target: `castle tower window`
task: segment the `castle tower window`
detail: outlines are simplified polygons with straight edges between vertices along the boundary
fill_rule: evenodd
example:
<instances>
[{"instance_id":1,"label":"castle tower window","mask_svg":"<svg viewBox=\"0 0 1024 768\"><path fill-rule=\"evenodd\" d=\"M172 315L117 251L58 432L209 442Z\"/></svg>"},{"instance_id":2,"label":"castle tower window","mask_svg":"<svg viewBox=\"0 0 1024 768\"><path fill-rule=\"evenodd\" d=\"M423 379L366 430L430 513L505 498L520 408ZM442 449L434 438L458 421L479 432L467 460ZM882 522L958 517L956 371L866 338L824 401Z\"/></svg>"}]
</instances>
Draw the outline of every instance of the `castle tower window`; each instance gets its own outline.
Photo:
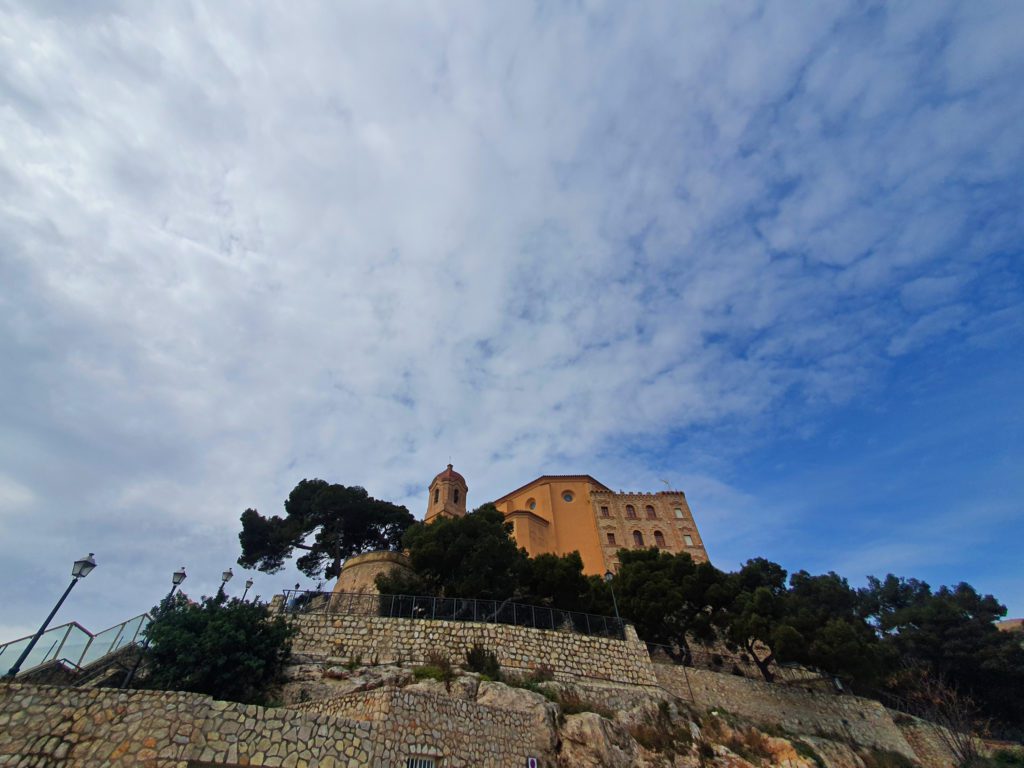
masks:
<instances>
[{"instance_id":1,"label":"castle tower window","mask_svg":"<svg viewBox=\"0 0 1024 768\"><path fill-rule=\"evenodd\" d=\"M643 536L641 532L637 530L633 531L633 538L635 546L640 547L644 547L644 543Z\"/></svg>"},{"instance_id":2,"label":"castle tower window","mask_svg":"<svg viewBox=\"0 0 1024 768\"><path fill-rule=\"evenodd\" d=\"M687 534L684 534L684 539L686 546L690 547L695 546L691 535Z\"/></svg>"},{"instance_id":3,"label":"castle tower window","mask_svg":"<svg viewBox=\"0 0 1024 768\"><path fill-rule=\"evenodd\" d=\"M684 514L682 509L677 507L674 510L675 517L678 519L682 519L684 518Z\"/></svg>"},{"instance_id":4,"label":"castle tower window","mask_svg":"<svg viewBox=\"0 0 1024 768\"><path fill-rule=\"evenodd\" d=\"M610 532L607 535L607 541L608 545L615 546L616 544L615 534Z\"/></svg>"},{"instance_id":5,"label":"castle tower window","mask_svg":"<svg viewBox=\"0 0 1024 768\"><path fill-rule=\"evenodd\" d=\"M610 517L609 508L606 506L600 506L600 515L602 518L606 518Z\"/></svg>"},{"instance_id":6,"label":"castle tower window","mask_svg":"<svg viewBox=\"0 0 1024 768\"><path fill-rule=\"evenodd\" d=\"M635 508L631 505L626 505L626 515L628 519L636 519L636 513Z\"/></svg>"},{"instance_id":7,"label":"castle tower window","mask_svg":"<svg viewBox=\"0 0 1024 768\"><path fill-rule=\"evenodd\" d=\"M438 503L439 499L439 488L436 488L434 494L434 504Z\"/></svg>"},{"instance_id":8,"label":"castle tower window","mask_svg":"<svg viewBox=\"0 0 1024 768\"><path fill-rule=\"evenodd\" d=\"M645 508L647 519L656 519L657 515L655 510L653 506L647 505Z\"/></svg>"},{"instance_id":9,"label":"castle tower window","mask_svg":"<svg viewBox=\"0 0 1024 768\"><path fill-rule=\"evenodd\" d=\"M666 548L666 541L664 536L661 531L655 531L654 534L655 539L655 543L658 548Z\"/></svg>"},{"instance_id":10,"label":"castle tower window","mask_svg":"<svg viewBox=\"0 0 1024 768\"><path fill-rule=\"evenodd\" d=\"M456 489L454 489L454 502L457 503L459 502L459 491L456 487Z\"/></svg>"}]
</instances>

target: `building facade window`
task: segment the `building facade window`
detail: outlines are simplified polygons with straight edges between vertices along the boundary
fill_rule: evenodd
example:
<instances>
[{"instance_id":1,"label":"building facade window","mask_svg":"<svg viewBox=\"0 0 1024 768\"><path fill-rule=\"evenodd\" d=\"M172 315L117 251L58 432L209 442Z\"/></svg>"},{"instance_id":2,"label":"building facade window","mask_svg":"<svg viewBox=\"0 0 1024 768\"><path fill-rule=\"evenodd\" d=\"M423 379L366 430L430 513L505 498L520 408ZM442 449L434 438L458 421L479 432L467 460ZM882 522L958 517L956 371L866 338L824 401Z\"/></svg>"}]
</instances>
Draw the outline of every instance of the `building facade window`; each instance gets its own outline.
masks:
<instances>
[{"instance_id":1,"label":"building facade window","mask_svg":"<svg viewBox=\"0 0 1024 768\"><path fill-rule=\"evenodd\" d=\"M633 538L635 546L639 547L643 547L644 543L643 536L641 532L636 529L633 533Z\"/></svg>"},{"instance_id":2,"label":"building facade window","mask_svg":"<svg viewBox=\"0 0 1024 768\"><path fill-rule=\"evenodd\" d=\"M674 510L675 517L678 519L682 519L684 518L684 514L682 509L677 507Z\"/></svg>"},{"instance_id":3,"label":"building facade window","mask_svg":"<svg viewBox=\"0 0 1024 768\"><path fill-rule=\"evenodd\" d=\"M606 518L610 517L609 508L606 506L600 506L600 515L602 518Z\"/></svg>"},{"instance_id":4,"label":"building facade window","mask_svg":"<svg viewBox=\"0 0 1024 768\"><path fill-rule=\"evenodd\" d=\"M694 543L691 534L684 534L684 541L686 546L690 547L694 546Z\"/></svg>"},{"instance_id":5,"label":"building facade window","mask_svg":"<svg viewBox=\"0 0 1024 768\"><path fill-rule=\"evenodd\" d=\"M574 498L573 494L569 491L565 491L562 495L562 499L566 502L572 502Z\"/></svg>"},{"instance_id":6,"label":"building facade window","mask_svg":"<svg viewBox=\"0 0 1024 768\"><path fill-rule=\"evenodd\" d=\"M664 536L661 531L655 531L654 533L655 543L658 548L666 548L666 541Z\"/></svg>"},{"instance_id":7,"label":"building facade window","mask_svg":"<svg viewBox=\"0 0 1024 768\"><path fill-rule=\"evenodd\" d=\"M459 502L459 491L458 489L454 489L454 502L457 503Z\"/></svg>"},{"instance_id":8,"label":"building facade window","mask_svg":"<svg viewBox=\"0 0 1024 768\"><path fill-rule=\"evenodd\" d=\"M439 489L435 489L434 496L434 504L438 503L439 499Z\"/></svg>"},{"instance_id":9,"label":"building facade window","mask_svg":"<svg viewBox=\"0 0 1024 768\"><path fill-rule=\"evenodd\" d=\"M647 505L645 508L646 515L648 519L656 519L657 515L655 510L653 506Z\"/></svg>"},{"instance_id":10,"label":"building facade window","mask_svg":"<svg viewBox=\"0 0 1024 768\"><path fill-rule=\"evenodd\" d=\"M636 519L636 513L635 508L631 505L626 505L626 515L628 519Z\"/></svg>"},{"instance_id":11,"label":"building facade window","mask_svg":"<svg viewBox=\"0 0 1024 768\"><path fill-rule=\"evenodd\" d=\"M610 532L606 534L607 540L608 545L615 546L616 544L615 534Z\"/></svg>"},{"instance_id":12,"label":"building facade window","mask_svg":"<svg viewBox=\"0 0 1024 768\"><path fill-rule=\"evenodd\" d=\"M532 498L528 500L527 505L528 509L532 511L536 508L536 501Z\"/></svg>"}]
</instances>

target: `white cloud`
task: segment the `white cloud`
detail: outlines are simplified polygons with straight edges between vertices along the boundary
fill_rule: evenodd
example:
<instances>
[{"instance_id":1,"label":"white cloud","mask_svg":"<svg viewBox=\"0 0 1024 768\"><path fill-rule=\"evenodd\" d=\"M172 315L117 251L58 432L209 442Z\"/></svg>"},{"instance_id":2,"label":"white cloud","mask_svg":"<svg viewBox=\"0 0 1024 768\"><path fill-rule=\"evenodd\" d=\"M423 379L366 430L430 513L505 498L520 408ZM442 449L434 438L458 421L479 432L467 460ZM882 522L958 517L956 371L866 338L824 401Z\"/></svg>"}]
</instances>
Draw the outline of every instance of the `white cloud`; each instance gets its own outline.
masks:
<instances>
[{"instance_id":1,"label":"white cloud","mask_svg":"<svg viewBox=\"0 0 1024 768\"><path fill-rule=\"evenodd\" d=\"M928 295L959 308L928 313L925 287L954 274L984 271L998 245L1020 238L1021 222L992 212L1012 205L1021 167L1019 52L987 19L930 6L869 12L837 3L793 13L783 4L753 7L669 6L644 11L599 3L586 12L549 6L323 7L311 9L165 5L67 16L74 9L0 11L0 191L0 349L14 374L3 377L0 457L14 482L38 490L40 515L0 545L0 555L42 547L77 549L97 527L126 551L122 568L158 569L149 535L167 535L169 569L187 552L232 559L238 514L248 505L274 511L297 478L310 475L359 484L421 512L421 489L451 454L479 502L544 471L586 471L628 484L629 444L729 422L755 432L784 395L815 406L846 401L879 371L880 360L962 326L981 329L1020 299L1012 293L972 303L959 282ZM109 610L111 623L128 600L122 587ZM984 217L988 245L971 234ZM969 52L990 37L996 43L982 55Z\"/></svg>"}]
</instances>

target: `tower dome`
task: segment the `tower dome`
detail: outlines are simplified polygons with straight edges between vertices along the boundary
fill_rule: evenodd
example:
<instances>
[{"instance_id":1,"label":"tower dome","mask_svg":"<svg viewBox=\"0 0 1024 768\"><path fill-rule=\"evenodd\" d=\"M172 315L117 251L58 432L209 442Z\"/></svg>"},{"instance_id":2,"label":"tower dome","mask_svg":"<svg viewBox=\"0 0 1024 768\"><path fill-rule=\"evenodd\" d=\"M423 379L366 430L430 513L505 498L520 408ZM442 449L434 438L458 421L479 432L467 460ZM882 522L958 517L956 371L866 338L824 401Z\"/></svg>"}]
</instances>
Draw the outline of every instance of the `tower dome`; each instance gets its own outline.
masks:
<instances>
[{"instance_id":1,"label":"tower dome","mask_svg":"<svg viewBox=\"0 0 1024 768\"><path fill-rule=\"evenodd\" d=\"M453 465L449 463L446 468L436 475L429 487L428 506L424 521L428 523L439 517L463 517L466 513L466 499L468 492L468 487L463 476L453 469Z\"/></svg>"}]
</instances>

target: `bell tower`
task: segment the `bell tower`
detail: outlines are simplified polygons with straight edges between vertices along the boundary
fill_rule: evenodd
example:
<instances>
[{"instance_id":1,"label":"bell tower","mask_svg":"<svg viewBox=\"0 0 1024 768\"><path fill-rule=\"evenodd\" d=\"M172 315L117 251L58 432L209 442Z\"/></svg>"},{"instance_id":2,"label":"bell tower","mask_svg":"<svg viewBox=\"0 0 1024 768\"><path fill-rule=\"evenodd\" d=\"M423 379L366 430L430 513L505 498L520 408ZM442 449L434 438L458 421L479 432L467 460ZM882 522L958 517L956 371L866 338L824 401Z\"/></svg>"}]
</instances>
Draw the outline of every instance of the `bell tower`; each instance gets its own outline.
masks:
<instances>
[{"instance_id":1,"label":"bell tower","mask_svg":"<svg viewBox=\"0 0 1024 768\"><path fill-rule=\"evenodd\" d=\"M463 476L453 469L453 465L449 463L445 469L435 477L429 487L428 508L424 519L426 523L430 523L439 517L463 517L466 513L466 499L468 492L468 487Z\"/></svg>"}]
</instances>

